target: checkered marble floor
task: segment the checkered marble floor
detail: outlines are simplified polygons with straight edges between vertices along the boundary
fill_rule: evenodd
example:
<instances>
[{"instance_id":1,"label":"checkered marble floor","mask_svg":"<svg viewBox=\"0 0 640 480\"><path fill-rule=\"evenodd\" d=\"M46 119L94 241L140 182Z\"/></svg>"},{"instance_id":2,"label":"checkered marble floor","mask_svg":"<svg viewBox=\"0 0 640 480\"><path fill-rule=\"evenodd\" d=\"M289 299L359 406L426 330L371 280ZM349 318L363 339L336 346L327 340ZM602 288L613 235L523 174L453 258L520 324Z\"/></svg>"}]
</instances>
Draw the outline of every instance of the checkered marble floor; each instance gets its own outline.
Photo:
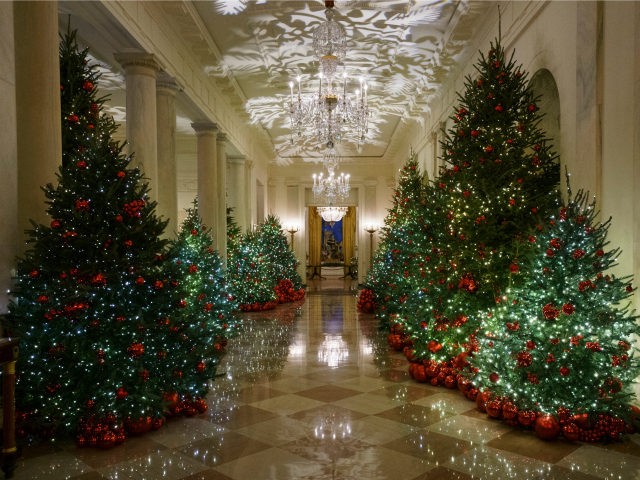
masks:
<instances>
[{"instance_id":1,"label":"checkered marble floor","mask_svg":"<svg viewBox=\"0 0 640 480\"><path fill-rule=\"evenodd\" d=\"M244 333L229 342L227 354L208 397L209 411L199 417L172 419L161 430L127 440L125 444L110 450L78 449L70 442L25 448L15 473L15 479L80 480L124 479L241 480L347 480L508 479L640 479L640 435L633 435L623 442L609 445L592 445L562 441L542 442L529 431L515 430L476 411L475 405L455 391L418 384L409 379L404 356L387 350L385 335L378 332L372 316L356 314L356 299L353 292L312 288L303 305L283 306L271 312L243 315Z\"/></svg>"}]
</instances>

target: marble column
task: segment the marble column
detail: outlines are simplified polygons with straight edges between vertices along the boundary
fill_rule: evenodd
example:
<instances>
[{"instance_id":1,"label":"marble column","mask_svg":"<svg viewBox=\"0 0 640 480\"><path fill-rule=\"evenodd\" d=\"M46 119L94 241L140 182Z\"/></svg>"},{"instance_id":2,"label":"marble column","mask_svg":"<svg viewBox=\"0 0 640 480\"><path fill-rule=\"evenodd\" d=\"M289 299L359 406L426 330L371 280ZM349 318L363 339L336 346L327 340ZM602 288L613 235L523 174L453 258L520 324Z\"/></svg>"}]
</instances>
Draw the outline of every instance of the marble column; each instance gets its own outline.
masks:
<instances>
[{"instance_id":1,"label":"marble column","mask_svg":"<svg viewBox=\"0 0 640 480\"><path fill-rule=\"evenodd\" d=\"M228 182L229 186L228 193L228 199L229 207L233 207L233 215L236 223L243 233L247 227L246 207L247 199L247 193L245 175L245 156L227 156L229 167L229 175Z\"/></svg>"},{"instance_id":2,"label":"marble column","mask_svg":"<svg viewBox=\"0 0 640 480\"><path fill-rule=\"evenodd\" d=\"M255 180L253 176L254 174L254 162L247 159L245 162L245 188L244 186L246 200L245 209L246 227L249 228L256 223L256 207L257 203L256 196Z\"/></svg>"},{"instance_id":3,"label":"marble column","mask_svg":"<svg viewBox=\"0 0 640 480\"><path fill-rule=\"evenodd\" d=\"M157 151L158 153L156 90L156 77L160 68L153 54L142 52L115 53L115 58L125 70L126 84L126 136L128 144L128 152L133 155L132 166L139 166L149 186L149 196L151 200L158 201L158 166Z\"/></svg>"},{"instance_id":4,"label":"marble column","mask_svg":"<svg viewBox=\"0 0 640 480\"><path fill-rule=\"evenodd\" d=\"M0 167L3 173L2 187L0 191L0 203L4 206L0 210L0 223L3 227L0 231L0 271L5 272L0 279L0 314L6 314L9 300L9 290L12 286L10 271L14 268L19 243L22 239L22 233L18 228L18 171L17 148L16 97L14 33L14 4L10 2L0 2L0 41L4 48L0 48L0 109L3 113L3 126L0 130Z\"/></svg>"},{"instance_id":5,"label":"marble column","mask_svg":"<svg viewBox=\"0 0 640 480\"><path fill-rule=\"evenodd\" d=\"M22 240L24 230L32 228L30 220L48 225L50 220L46 212L45 196L40 188L48 183L57 184L55 174L62 160L58 17L58 2L13 2L15 54L15 110L3 111L3 119L16 115L17 177L17 196L18 234L20 238L20 253L25 249ZM6 51L8 47L6 42L1 50ZM8 179L3 172L3 179Z\"/></svg>"},{"instance_id":6,"label":"marble column","mask_svg":"<svg viewBox=\"0 0 640 480\"><path fill-rule=\"evenodd\" d=\"M218 131L216 123L206 122L195 122L190 124L196 133L197 141L197 182L198 210L203 223L205 226L210 228L213 235L217 238L217 199L216 195L217 183L217 159L216 136Z\"/></svg>"},{"instance_id":7,"label":"marble column","mask_svg":"<svg viewBox=\"0 0 640 480\"><path fill-rule=\"evenodd\" d=\"M577 14L576 71L576 117L575 126L577 139L575 157L580 163L580 167L571 171L572 177L572 185L579 185L600 199L602 195L601 187L602 167L601 145L602 137L600 110L603 83L601 63L602 59L601 51L602 33L601 29L602 11L602 2L577 2L576 9Z\"/></svg>"},{"instance_id":8,"label":"marble column","mask_svg":"<svg viewBox=\"0 0 640 480\"><path fill-rule=\"evenodd\" d=\"M161 74L156 81L157 127L158 189L157 195L158 203L156 212L168 221L164 236L168 238L174 238L178 228L177 221L178 215L177 192L176 149L176 119L175 98L179 88L174 79L165 74Z\"/></svg>"},{"instance_id":9,"label":"marble column","mask_svg":"<svg viewBox=\"0 0 640 480\"><path fill-rule=\"evenodd\" d=\"M218 250L224 265L226 266L226 261L227 251L226 247L227 243L227 236L226 205L227 201L226 197L227 189L227 164L226 145L227 135L221 132L217 136L217 178L216 185L218 208L217 212L216 239Z\"/></svg>"}]
</instances>

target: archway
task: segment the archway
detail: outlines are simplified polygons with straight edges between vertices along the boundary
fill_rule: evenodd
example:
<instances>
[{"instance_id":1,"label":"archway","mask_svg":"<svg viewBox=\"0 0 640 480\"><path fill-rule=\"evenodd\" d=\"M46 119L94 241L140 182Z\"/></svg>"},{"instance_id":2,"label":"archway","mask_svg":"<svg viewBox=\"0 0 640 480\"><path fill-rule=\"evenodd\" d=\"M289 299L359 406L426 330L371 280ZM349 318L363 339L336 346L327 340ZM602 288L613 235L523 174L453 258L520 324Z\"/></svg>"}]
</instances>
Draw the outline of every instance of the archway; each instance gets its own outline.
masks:
<instances>
[{"instance_id":1,"label":"archway","mask_svg":"<svg viewBox=\"0 0 640 480\"><path fill-rule=\"evenodd\" d=\"M539 126L544 132L557 153L561 153L560 108L560 103L559 94L556 82L552 74L549 70L543 68L537 71L532 77L530 83L530 87L534 94L540 97L537 103L540 111L543 115ZM564 186L564 167L561 170L561 185ZM561 155L560 160L562 165L563 160Z\"/></svg>"}]
</instances>

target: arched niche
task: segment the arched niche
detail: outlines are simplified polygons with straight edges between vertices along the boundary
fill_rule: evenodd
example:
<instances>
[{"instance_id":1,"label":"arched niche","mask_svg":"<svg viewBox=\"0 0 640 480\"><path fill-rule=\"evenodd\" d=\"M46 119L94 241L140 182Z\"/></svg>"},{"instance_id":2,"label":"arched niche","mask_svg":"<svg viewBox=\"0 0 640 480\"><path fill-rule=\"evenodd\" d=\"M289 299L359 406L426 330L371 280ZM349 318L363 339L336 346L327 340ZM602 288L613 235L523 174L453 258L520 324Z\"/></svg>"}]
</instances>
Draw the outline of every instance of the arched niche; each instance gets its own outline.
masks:
<instances>
[{"instance_id":1,"label":"arched niche","mask_svg":"<svg viewBox=\"0 0 640 480\"><path fill-rule=\"evenodd\" d=\"M552 74L549 70L543 68L535 72L531 78L530 83L530 87L535 96L539 96L538 104L539 110L543 115L542 119L539 125L553 147L554 152L561 153L561 139L560 122L561 118L559 93L556 82ZM561 186L564 190L564 159L560 158L561 166L560 180Z\"/></svg>"}]
</instances>

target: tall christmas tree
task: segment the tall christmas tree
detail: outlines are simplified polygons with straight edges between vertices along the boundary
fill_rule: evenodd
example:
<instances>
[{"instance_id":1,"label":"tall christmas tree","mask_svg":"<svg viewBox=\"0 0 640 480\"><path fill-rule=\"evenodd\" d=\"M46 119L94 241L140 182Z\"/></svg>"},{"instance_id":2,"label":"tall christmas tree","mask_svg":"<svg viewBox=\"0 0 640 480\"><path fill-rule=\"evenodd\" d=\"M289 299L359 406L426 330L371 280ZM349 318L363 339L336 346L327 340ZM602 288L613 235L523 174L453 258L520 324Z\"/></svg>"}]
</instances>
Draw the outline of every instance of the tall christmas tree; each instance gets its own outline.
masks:
<instances>
[{"instance_id":1,"label":"tall christmas tree","mask_svg":"<svg viewBox=\"0 0 640 480\"><path fill-rule=\"evenodd\" d=\"M97 444L106 447L124 440L123 421L132 432L161 417L163 409L161 394L165 387L165 371L162 360L167 353L157 320L166 317L168 308L165 298L166 283L161 268L165 242L159 238L166 224L154 215L155 202L149 200L147 187L138 168L130 168L130 159L110 137L117 128L113 119L101 113L105 99L97 97L96 85L100 77L87 61L87 50L79 50L74 32L64 36L60 46L63 138L63 163L57 174L58 184L44 187L51 225L35 225L28 233L29 248L17 266L14 295L8 318L10 331L21 337L21 353L16 391L17 404L22 413L21 418L37 432L49 436L63 432L78 433L78 444Z\"/></svg>"},{"instance_id":2,"label":"tall christmas tree","mask_svg":"<svg viewBox=\"0 0 640 480\"><path fill-rule=\"evenodd\" d=\"M629 277L618 278L609 272L619 253L618 249L608 250L606 237L611 222L597 223L593 204L588 205L586 196L581 191L556 213L544 230L532 240L534 247L531 256L523 260L523 269L530 273L522 286L505 291L505 296L498 306L488 311L480 339L481 353L471 360L478 370L474 383L495 396L487 405L491 410L500 405L506 418L513 419L518 411L532 411L545 418L535 431L542 436L555 436L561 427L565 436L573 440L599 440L605 437L617 438L624 430L623 419L629 415L629 402L632 397L631 385L640 373L640 366L631 346L640 329L626 302L633 291ZM493 416L503 416L502 411L494 412Z\"/></svg>"},{"instance_id":3,"label":"tall christmas tree","mask_svg":"<svg viewBox=\"0 0 640 480\"><path fill-rule=\"evenodd\" d=\"M297 271L298 262L293 251L289 248L286 237L281 226L279 219L273 215L269 215L259 227L257 232L258 246L269 267L269 276L275 283L275 289L279 303L284 303L298 300L304 297L304 291L302 279Z\"/></svg>"},{"instance_id":4,"label":"tall christmas tree","mask_svg":"<svg viewBox=\"0 0 640 480\"><path fill-rule=\"evenodd\" d=\"M557 205L558 162L544 134L538 127L541 117L533 93L527 86L527 76L512 58L507 58L499 42L494 42L487 56L481 54L475 78L468 76L465 81L465 90L452 117L453 126L449 129L442 145L446 164L435 186L441 190L439 211L445 224L443 241L436 247L445 261L432 271L434 276L426 283L445 287L426 292L421 289L407 310L414 322L412 330L416 358L441 363L455 359L462 361L460 354L473 353L477 348L475 334L483 320L476 314L492 306L518 276L523 248L529 235Z\"/></svg>"},{"instance_id":5,"label":"tall christmas tree","mask_svg":"<svg viewBox=\"0 0 640 480\"><path fill-rule=\"evenodd\" d=\"M176 239L172 242L167 255L168 261L166 273L172 285L173 302L176 308L173 314L165 319L166 335L170 353L166 358L173 376L167 395L177 393L180 403L172 405L174 414L179 408L187 413L197 410L201 411L207 406L202 399L208 390L208 381L214 377L228 337L236 330L237 322L233 313L237 306L226 280L221 259L214 249L209 229L203 225L197 209L197 201L193 201L193 207L187 210L187 216Z\"/></svg>"},{"instance_id":6,"label":"tall christmas tree","mask_svg":"<svg viewBox=\"0 0 640 480\"><path fill-rule=\"evenodd\" d=\"M373 292L373 303L377 306L376 313L383 326L388 324L389 316L397 313L402 302L407 294L407 271L409 264L413 263L420 254L420 246L418 241L425 228L424 203L423 187L424 182L423 177L419 170L416 158L412 155L400 171L398 186L393 195L392 206L385 219L381 234L382 238L375 254L371 269L365 282L366 288Z\"/></svg>"}]
</instances>

